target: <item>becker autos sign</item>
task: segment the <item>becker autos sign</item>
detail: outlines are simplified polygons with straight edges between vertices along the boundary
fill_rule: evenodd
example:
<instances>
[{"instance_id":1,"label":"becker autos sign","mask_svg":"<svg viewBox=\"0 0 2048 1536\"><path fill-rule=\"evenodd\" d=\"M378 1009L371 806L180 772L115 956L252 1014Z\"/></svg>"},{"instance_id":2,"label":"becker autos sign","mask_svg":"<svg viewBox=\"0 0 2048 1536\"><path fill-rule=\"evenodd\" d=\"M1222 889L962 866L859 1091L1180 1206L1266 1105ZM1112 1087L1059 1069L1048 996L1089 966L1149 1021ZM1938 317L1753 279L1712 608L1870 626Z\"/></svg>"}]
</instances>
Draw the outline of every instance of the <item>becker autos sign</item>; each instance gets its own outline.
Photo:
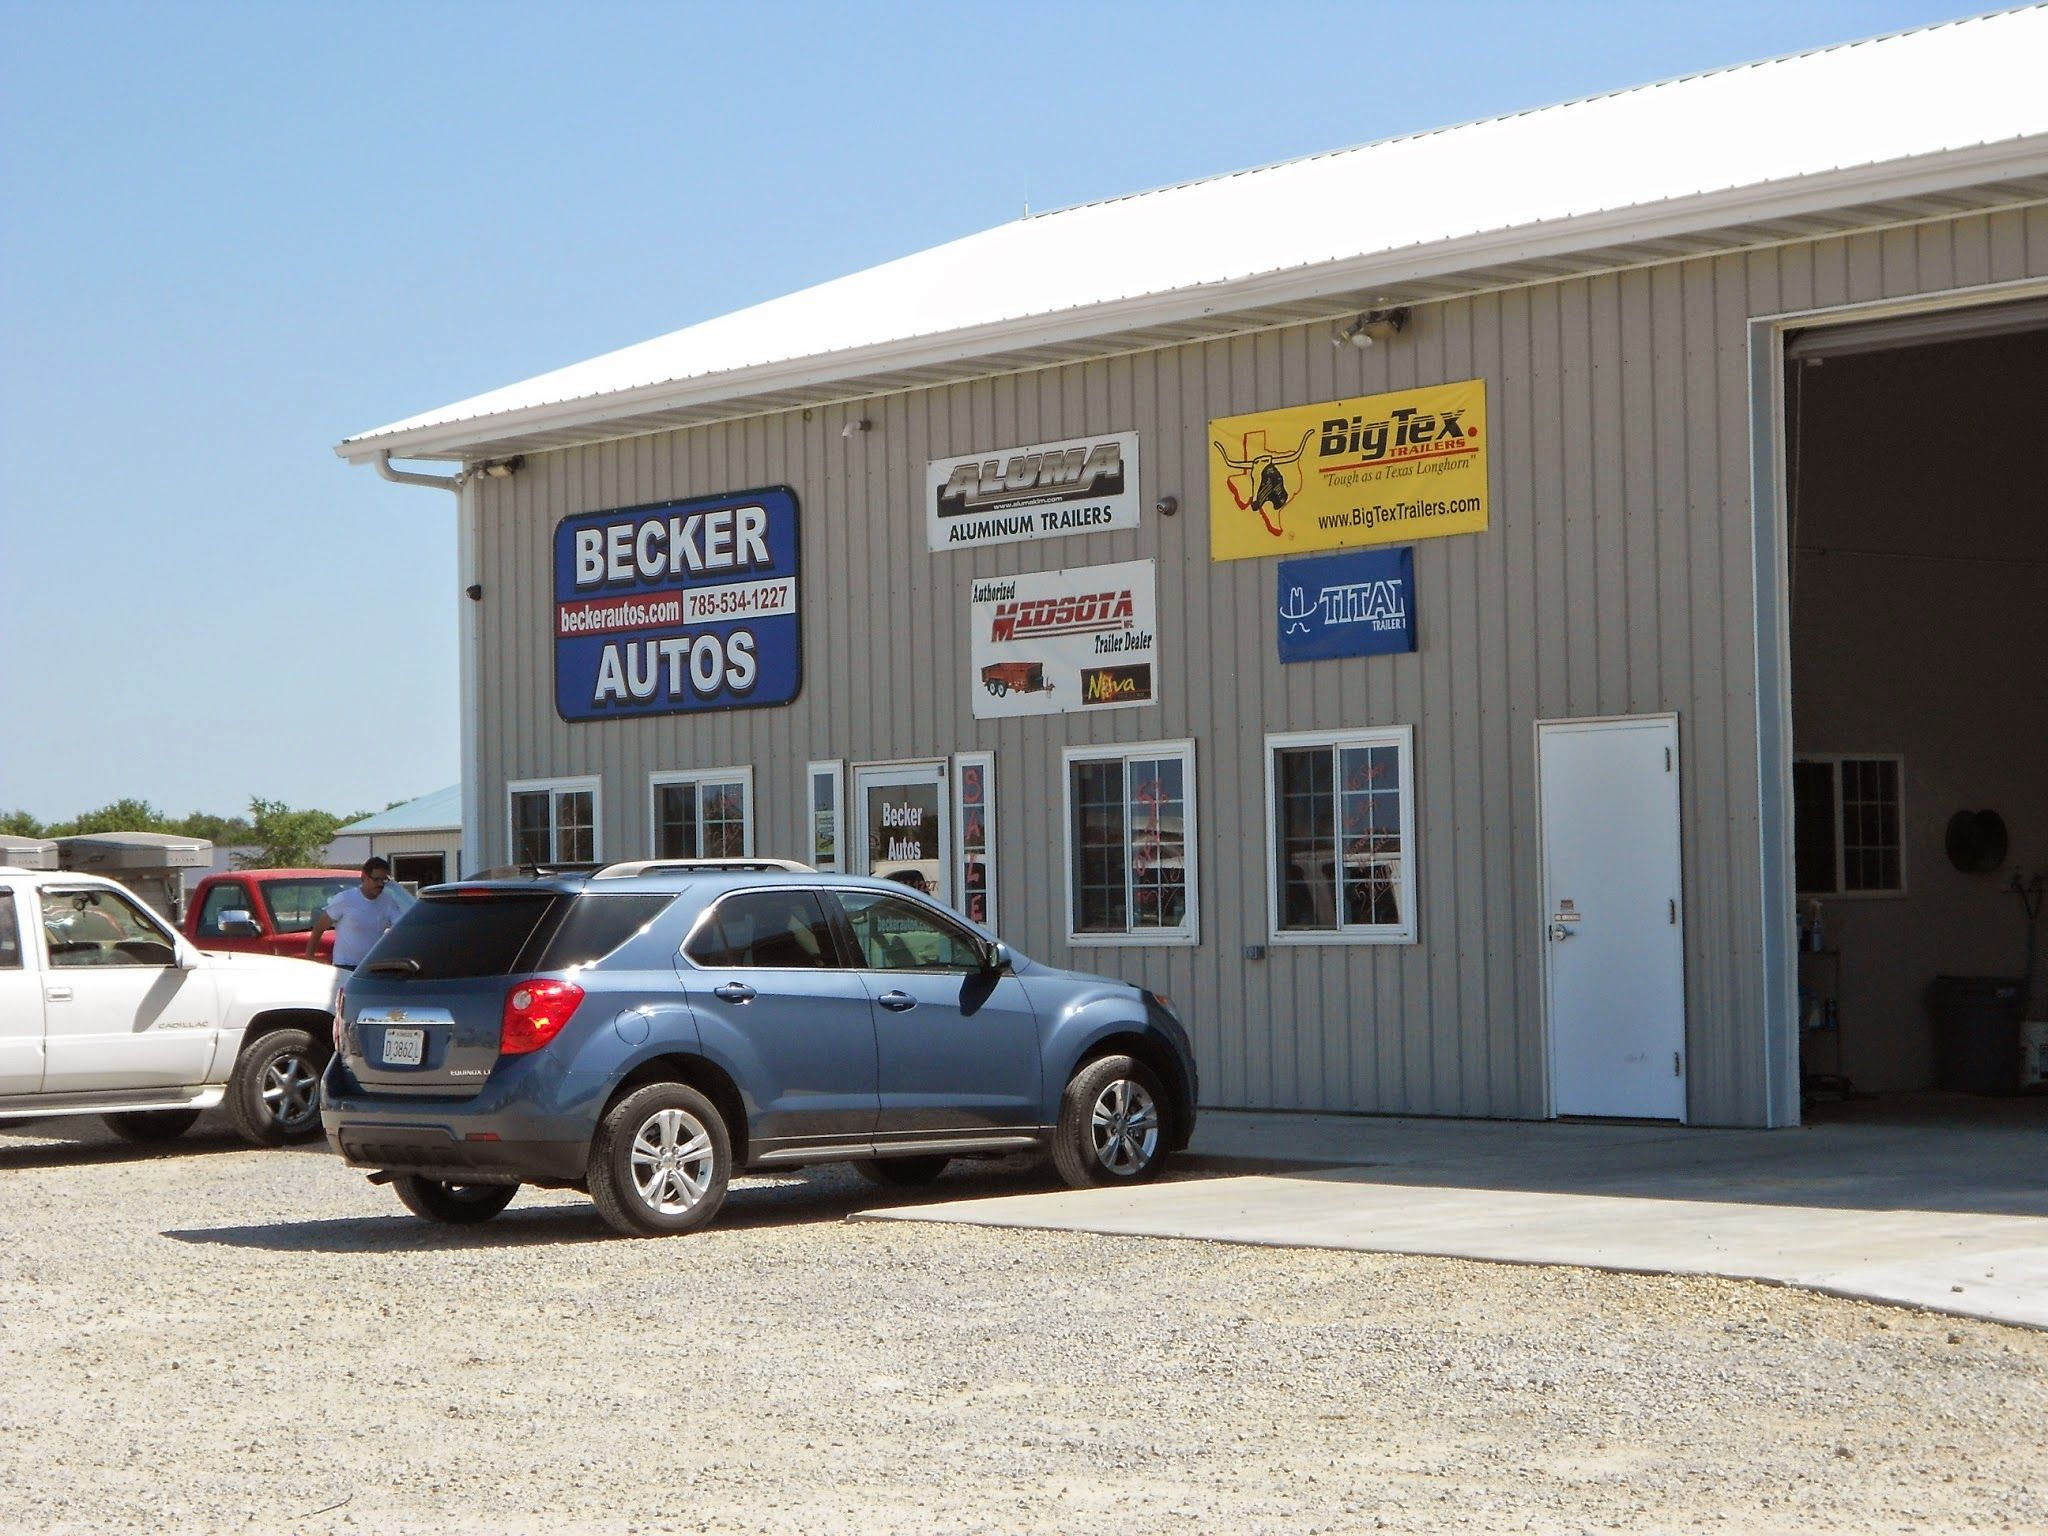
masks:
<instances>
[{"instance_id":1,"label":"becker autos sign","mask_svg":"<svg viewBox=\"0 0 2048 1536\"><path fill-rule=\"evenodd\" d=\"M1484 380L1474 380L1214 420L1210 424L1210 515L1212 559L1217 561L1349 547L1410 542L1414 539L1484 531L1488 525L1488 464Z\"/></svg>"},{"instance_id":2,"label":"becker autos sign","mask_svg":"<svg viewBox=\"0 0 2048 1536\"><path fill-rule=\"evenodd\" d=\"M1156 614L1154 561L1143 561L975 580L970 589L971 656L974 715L984 719L1142 705L1156 702Z\"/></svg>"},{"instance_id":3,"label":"becker autos sign","mask_svg":"<svg viewBox=\"0 0 2048 1536\"><path fill-rule=\"evenodd\" d=\"M1415 651L1414 549L1406 546L1396 549L1373 549L1279 563L1278 572L1279 653L1283 663Z\"/></svg>"},{"instance_id":4,"label":"becker autos sign","mask_svg":"<svg viewBox=\"0 0 2048 1536\"><path fill-rule=\"evenodd\" d=\"M928 463L925 495L929 548L937 552L1085 532L1138 527L1138 441L1136 433L1122 433L939 459Z\"/></svg>"},{"instance_id":5,"label":"becker autos sign","mask_svg":"<svg viewBox=\"0 0 2048 1536\"><path fill-rule=\"evenodd\" d=\"M783 705L796 698L801 682L801 630L797 606L798 502L790 488L779 487L568 517L555 528L553 616L556 708L569 721Z\"/></svg>"}]
</instances>

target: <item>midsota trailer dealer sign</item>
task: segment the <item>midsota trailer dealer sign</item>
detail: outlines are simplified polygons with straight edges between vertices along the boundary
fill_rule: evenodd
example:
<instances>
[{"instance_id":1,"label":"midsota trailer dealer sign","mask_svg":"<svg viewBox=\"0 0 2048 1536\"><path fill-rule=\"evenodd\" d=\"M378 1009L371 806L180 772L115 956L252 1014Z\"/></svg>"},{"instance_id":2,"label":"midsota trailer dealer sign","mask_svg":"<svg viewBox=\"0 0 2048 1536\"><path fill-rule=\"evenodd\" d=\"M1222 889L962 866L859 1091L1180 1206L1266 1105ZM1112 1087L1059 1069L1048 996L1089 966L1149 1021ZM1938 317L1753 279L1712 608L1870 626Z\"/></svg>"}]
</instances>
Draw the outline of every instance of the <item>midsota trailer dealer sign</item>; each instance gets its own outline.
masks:
<instances>
[{"instance_id":1,"label":"midsota trailer dealer sign","mask_svg":"<svg viewBox=\"0 0 2048 1536\"><path fill-rule=\"evenodd\" d=\"M1147 705L1157 702L1157 623L1155 562L1142 561L974 580L969 588L974 715L983 719Z\"/></svg>"},{"instance_id":2,"label":"midsota trailer dealer sign","mask_svg":"<svg viewBox=\"0 0 2048 1536\"><path fill-rule=\"evenodd\" d=\"M785 705L796 697L801 687L801 630L798 609L798 502L792 489L775 487L635 508L583 514L561 521L554 536L555 695L558 714L570 721Z\"/></svg>"}]
</instances>

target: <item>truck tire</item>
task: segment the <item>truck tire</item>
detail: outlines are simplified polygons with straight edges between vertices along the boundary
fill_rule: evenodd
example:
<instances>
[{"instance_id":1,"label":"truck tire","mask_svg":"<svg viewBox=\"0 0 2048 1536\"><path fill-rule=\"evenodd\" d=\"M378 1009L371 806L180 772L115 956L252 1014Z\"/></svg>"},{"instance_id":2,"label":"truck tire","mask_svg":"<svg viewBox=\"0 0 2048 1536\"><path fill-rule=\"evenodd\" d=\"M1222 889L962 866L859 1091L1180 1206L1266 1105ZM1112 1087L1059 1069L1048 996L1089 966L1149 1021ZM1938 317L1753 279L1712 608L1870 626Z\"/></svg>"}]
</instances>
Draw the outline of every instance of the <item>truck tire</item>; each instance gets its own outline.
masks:
<instances>
[{"instance_id":1,"label":"truck tire","mask_svg":"<svg viewBox=\"0 0 2048 1536\"><path fill-rule=\"evenodd\" d=\"M293 1027L270 1030L245 1044L231 1075L225 1103L239 1135L252 1145L275 1146L312 1139L321 1133L319 1085L327 1053L306 1029Z\"/></svg>"},{"instance_id":2,"label":"truck tire","mask_svg":"<svg viewBox=\"0 0 2048 1536\"><path fill-rule=\"evenodd\" d=\"M140 1144L163 1142L179 1137L199 1119L200 1111L194 1108L110 1113L101 1117L109 1129L122 1139Z\"/></svg>"}]
</instances>

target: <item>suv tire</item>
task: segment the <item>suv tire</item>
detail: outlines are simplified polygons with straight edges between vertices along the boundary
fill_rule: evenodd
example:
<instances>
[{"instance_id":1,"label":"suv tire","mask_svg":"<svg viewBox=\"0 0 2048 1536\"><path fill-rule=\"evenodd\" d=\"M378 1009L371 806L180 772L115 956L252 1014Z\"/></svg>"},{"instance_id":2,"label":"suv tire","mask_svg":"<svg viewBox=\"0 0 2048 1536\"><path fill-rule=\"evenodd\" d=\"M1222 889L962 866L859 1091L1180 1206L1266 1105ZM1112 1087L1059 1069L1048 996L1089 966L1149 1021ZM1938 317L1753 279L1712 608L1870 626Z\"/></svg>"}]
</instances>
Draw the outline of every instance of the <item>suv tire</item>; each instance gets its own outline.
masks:
<instances>
[{"instance_id":1,"label":"suv tire","mask_svg":"<svg viewBox=\"0 0 2048 1536\"><path fill-rule=\"evenodd\" d=\"M320 1133L320 1079L326 1055L306 1029L293 1028L270 1030L244 1046L231 1075L226 1101L234 1126L245 1141L262 1147L312 1139Z\"/></svg>"},{"instance_id":2,"label":"suv tire","mask_svg":"<svg viewBox=\"0 0 2048 1536\"><path fill-rule=\"evenodd\" d=\"M1166 1158L1167 1096L1156 1074L1146 1064L1126 1055L1110 1055L1086 1063L1069 1082L1063 1094L1059 1119L1053 1140L1053 1159L1062 1181L1075 1188L1145 1182L1155 1176Z\"/></svg>"},{"instance_id":3,"label":"suv tire","mask_svg":"<svg viewBox=\"0 0 2048 1536\"><path fill-rule=\"evenodd\" d=\"M517 1184L463 1184L417 1175L393 1175L392 1187L406 1207L420 1218L447 1224L474 1224L490 1219L505 1209L517 1192Z\"/></svg>"},{"instance_id":4,"label":"suv tire","mask_svg":"<svg viewBox=\"0 0 2048 1536\"><path fill-rule=\"evenodd\" d=\"M648 1085L622 1098L604 1117L593 1140L588 1170L589 1192L601 1215L616 1230L630 1236L676 1236L705 1226L715 1217L724 1200L731 1171L730 1139L723 1118L704 1095L682 1083L666 1082Z\"/></svg>"},{"instance_id":5,"label":"suv tire","mask_svg":"<svg viewBox=\"0 0 2048 1536\"><path fill-rule=\"evenodd\" d=\"M856 1160L852 1165L862 1177L871 1183L886 1188L913 1188L928 1185L937 1179L952 1160L946 1154Z\"/></svg>"},{"instance_id":6,"label":"suv tire","mask_svg":"<svg viewBox=\"0 0 2048 1536\"><path fill-rule=\"evenodd\" d=\"M140 1144L164 1142L179 1137L198 1120L201 1111L194 1109L170 1109L111 1113L101 1117L110 1131L125 1140Z\"/></svg>"}]
</instances>

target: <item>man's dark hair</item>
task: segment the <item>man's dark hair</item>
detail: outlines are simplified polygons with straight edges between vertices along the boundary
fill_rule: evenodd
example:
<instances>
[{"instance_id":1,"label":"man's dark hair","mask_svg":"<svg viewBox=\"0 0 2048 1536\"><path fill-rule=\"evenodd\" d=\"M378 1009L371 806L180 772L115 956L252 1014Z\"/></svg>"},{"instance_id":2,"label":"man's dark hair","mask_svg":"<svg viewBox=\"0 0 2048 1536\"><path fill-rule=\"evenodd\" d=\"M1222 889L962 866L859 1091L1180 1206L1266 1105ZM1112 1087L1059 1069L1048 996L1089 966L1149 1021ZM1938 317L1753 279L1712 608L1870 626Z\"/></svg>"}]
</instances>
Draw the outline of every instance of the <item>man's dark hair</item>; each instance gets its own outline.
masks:
<instances>
[{"instance_id":1,"label":"man's dark hair","mask_svg":"<svg viewBox=\"0 0 2048 1536\"><path fill-rule=\"evenodd\" d=\"M363 864L361 872L364 877L380 871L388 876L392 867L387 860L380 856L373 856Z\"/></svg>"}]
</instances>

